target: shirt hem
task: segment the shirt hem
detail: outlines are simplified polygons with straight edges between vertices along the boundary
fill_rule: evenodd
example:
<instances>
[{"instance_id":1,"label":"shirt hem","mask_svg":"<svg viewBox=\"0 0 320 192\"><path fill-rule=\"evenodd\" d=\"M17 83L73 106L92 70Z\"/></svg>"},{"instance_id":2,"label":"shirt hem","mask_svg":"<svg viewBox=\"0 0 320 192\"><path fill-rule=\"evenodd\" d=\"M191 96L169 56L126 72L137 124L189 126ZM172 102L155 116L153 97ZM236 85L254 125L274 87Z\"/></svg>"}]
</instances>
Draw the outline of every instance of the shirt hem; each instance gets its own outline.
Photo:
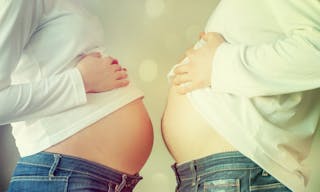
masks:
<instances>
[{"instance_id":1,"label":"shirt hem","mask_svg":"<svg viewBox=\"0 0 320 192\"><path fill-rule=\"evenodd\" d=\"M51 136L46 138L42 141L40 140L33 142L32 140L32 143L37 143L37 148L33 145L28 147L24 143L19 145L17 144L19 152L21 157L29 156L45 150L46 149L66 139L96 122L106 116L135 100L141 98L143 98L143 94L139 90L136 94L128 96L125 97L111 105L105 106L86 117L79 121L69 126L67 126L62 130ZM21 146L23 145L25 146L24 147Z\"/></svg>"}]
</instances>

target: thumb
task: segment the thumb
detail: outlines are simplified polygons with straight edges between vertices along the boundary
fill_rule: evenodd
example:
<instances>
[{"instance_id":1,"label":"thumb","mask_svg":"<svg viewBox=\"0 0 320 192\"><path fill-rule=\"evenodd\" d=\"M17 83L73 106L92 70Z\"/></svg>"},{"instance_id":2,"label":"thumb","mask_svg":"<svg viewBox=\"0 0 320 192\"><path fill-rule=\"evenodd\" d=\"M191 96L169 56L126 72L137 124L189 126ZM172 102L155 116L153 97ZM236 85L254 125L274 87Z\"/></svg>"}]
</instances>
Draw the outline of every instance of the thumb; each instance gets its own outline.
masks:
<instances>
[{"instance_id":1,"label":"thumb","mask_svg":"<svg viewBox=\"0 0 320 192\"><path fill-rule=\"evenodd\" d=\"M209 33L205 33L202 37L203 40L207 42L208 41L209 41L214 38L216 38L222 35L218 34L220 33L212 32L207 32Z\"/></svg>"},{"instance_id":2,"label":"thumb","mask_svg":"<svg viewBox=\"0 0 320 192\"><path fill-rule=\"evenodd\" d=\"M205 37L206 33L204 32L200 32L199 34L199 38L202 39L204 35Z\"/></svg>"},{"instance_id":3,"label":"thumb","mask_svg":"<svg viewBox=\"0 0 320 192\"><path fill-rule=\"evenodd\" d=\"M99 52L91 52L93 53L86 54L86 56L97 57L101 58L99 57L101 57L101 53Z\"/></svg>"},{"instance_id":4,"label":"thumb","mask_svg":"<svg viewBox=\"0 0 320 192\"><path fill-rule=\"evenodd\" d=\"M101 58L102 57L100 52L93 52L91 53L85 54L81 54L80 56L80 60L81 60L88 56L93 57Z\"/></svg>"}]
</instances>

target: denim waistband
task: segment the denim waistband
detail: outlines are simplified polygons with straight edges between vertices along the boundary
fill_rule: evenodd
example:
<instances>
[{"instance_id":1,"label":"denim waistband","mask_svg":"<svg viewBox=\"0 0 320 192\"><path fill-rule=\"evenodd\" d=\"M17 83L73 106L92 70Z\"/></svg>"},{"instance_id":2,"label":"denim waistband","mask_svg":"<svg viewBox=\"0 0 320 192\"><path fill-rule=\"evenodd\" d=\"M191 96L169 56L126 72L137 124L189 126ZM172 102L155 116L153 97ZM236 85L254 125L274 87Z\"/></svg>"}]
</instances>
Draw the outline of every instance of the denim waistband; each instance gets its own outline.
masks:
<instances>
[{"instance_id":1,"label":"denim waistband","mask_svg":"<svg viewBox=\"0 0 320 192\"><path fill-rule=\"evenodd\" d=\"M111 180L116 183L120 183L125 180L127 184L131 184L134 185L143 178L138 174L132 175L124 173L103 165L90 161L81 158L60 154L51 153L47 152L41 152L34 155L29 156L21 158L18 162L18 164L27 164L37 166L50 167L52 168L54 164L56 170L62 170L83 173L90 175L99 179L106 180L106 179Z\"/></svg>"},{"instance_id":2,"label":"denim waistband","mask_svg":"<svg viewBox=\"0 0 320 192\"><path fill-rule=\"evenodd\" d=\"M197 175L198 176L204 175L210 173L232 169L246 169L255 168L259 167L259 166L239 152L235 151L233 152L226 152L215 154L195 160L180 164L175 163L172 167L176 174L178 181L189 179L193 176ZM209 168L211 170L208 172Z\"/></svg>"}]
</instances>

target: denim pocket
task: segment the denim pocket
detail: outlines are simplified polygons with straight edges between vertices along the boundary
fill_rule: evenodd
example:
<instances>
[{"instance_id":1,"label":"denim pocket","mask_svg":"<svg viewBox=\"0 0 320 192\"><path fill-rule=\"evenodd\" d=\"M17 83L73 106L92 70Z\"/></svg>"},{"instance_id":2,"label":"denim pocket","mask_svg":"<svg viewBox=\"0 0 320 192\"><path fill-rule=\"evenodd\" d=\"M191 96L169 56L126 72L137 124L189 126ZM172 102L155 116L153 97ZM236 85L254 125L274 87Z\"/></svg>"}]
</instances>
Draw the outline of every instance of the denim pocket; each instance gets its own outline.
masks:
<instances>
[{"instance_id":1,"label":"denim pocket","mask_svg":"<svg viewBox=\"0 0 320 192\"><path fill-rule=\"evenodd\" d=\"M24 191L33 192L63 192L67 191L68 179L68 177L64 176L56 176L52 177L46 176L16 176L11 178L10 184L8 192L20 192Z\"/></svg>"},{"instance_id":2,"label":"denim pocket","mask_svg":"<svg viewBox=\"0 0 320 192\"><path fill-rule=\"evenodd\" d=\"M204 183L204 192L239 192L240 190L240 180L238 179L221 179L217 180L207 181Z\"/></svg>"},{"instance_id":3,"label":"denim pocket","mask_svg":"<svg viewBox=\"0 0 320 192\"><path fill-rule=\"evenodd\" d=\"M257 185L251 185L250 187L250 191L255 192L253 191L262 192L291 192L286 186L281 183L277 181L276 181L272 183L261 184Z\"/></svg>"},{"instance_id":4,"label":"denim pocket","mask_svg":"<svg viewBox=\"0 0 320 192\"><path fill-rule=\"evenodd\" d=\"M251 175L250 182L250 191L255 192L253 191L266 192L290 192L290 191L286 186L281 183L275 178L267 172L264 170L260 168L255 169L251 170L250 177Z\"/></svg>"},{"instance_id":5,"label":"denim pocket","mask_svg":"<svg viewBox=\"0 0 320 192\"><path fill-rule=\"evenodd\" d=\"M250 186L250 191L252 192L256 191L261 192L291 192L287 187L282 184L278 182L275 183L262 185L260 185Z\"/></svg>"}]
</instances>

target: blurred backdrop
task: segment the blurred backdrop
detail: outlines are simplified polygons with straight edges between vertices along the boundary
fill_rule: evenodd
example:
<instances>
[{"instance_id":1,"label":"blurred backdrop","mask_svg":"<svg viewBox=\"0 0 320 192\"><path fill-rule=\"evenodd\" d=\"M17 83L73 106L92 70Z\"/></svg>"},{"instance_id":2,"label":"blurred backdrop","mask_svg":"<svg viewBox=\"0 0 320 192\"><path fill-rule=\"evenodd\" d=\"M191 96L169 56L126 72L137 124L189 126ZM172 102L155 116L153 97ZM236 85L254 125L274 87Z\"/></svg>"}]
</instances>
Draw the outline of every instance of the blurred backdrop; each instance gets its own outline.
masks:
<instances>
[{"instance_id":1,"label":"blurred backdrop","mask_svg":"<svg viewBox=\"0 0 320 192\"><path fill-rule=\"evenodd\" d=\"M145 93L145 98L144 100L154 125L155 141L153 150L149 160L143 169L141 173L144 179L136 188L135 192L173 192L175 187L175 178L170 167L173 161L166 149L161 137L160 124L161 117L165 106L168 87L166 75L170 68L182 58L185 50L193 45L197 39L199 34L203 29L207 20L219 0L203 0L199 1L191 0L142 0L138 1L116 0L72 0L76 3L80 3L88 8L91 12L99 17L105 29L106 43L109 53L120 61L120 63L128 68L130 76L135 82ZM4 191L7 187L10 175L18 158L18 154L11 134L11 130L9 126L0 126L0 191Z\"/></svg>"}]
</instances>

